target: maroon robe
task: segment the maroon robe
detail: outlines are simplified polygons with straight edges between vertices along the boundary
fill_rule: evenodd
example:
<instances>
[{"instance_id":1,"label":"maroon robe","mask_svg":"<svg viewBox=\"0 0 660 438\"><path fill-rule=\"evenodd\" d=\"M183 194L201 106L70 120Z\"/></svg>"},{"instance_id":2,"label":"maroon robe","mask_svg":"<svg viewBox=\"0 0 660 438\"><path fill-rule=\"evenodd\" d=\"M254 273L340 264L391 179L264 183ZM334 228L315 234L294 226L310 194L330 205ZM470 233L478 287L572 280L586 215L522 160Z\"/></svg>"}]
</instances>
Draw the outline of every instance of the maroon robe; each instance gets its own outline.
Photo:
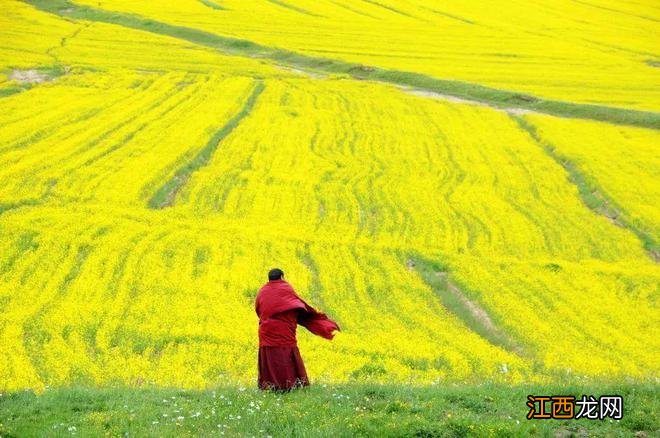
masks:
<instances>
[{"instance_id":1,"label":"maroon robe","mask_svg":"<svg viewBox=\"0 0 660 438\"><path fill-rule=\"evenodd\" d=\"M282 389L287 390L297 386L308 386L309 382L302 358L298 349L296 339L296 333L297 323L303 326L313 333L328 339L333 339L335 330L340 330L338 325L324 314L311 307L297 295L289 283L284 280L272 280L263 286L257 295L255 302L255 310L259 318L259 324L258 385L260 389Z\"/></svg>"}]
</instances>

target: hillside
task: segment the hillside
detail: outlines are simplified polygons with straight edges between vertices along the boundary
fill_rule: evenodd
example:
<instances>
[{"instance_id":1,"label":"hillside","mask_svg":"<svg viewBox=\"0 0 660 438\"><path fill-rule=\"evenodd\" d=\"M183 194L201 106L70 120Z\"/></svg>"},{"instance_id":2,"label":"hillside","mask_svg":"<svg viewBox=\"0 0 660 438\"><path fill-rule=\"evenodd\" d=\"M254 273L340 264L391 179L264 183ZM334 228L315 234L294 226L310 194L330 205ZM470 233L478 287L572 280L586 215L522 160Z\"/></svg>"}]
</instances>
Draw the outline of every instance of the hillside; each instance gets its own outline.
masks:
<instances>
[{"instance_id":1,"label":"hillside","mask_svg":"<svg viewBox=\"0 0 660 438\"><path fill-rule=\"evenodd\" d=\"M0 357L0 392L74 385L141 385L202 389L218 385L255 384L257 321L252 302L270 267L280 266L300 294L339 322L342 330L331 343L300 330L299 341L310 375L320 382L547 384L562 379L656 382L659 370L660 214L660 90L657 36L660 7L652 1L623 4L608 0L531 2L492 1L487 8L474 1L348 0L23 1L3 0L0 21Z\"/></svg>"}]
</instances>

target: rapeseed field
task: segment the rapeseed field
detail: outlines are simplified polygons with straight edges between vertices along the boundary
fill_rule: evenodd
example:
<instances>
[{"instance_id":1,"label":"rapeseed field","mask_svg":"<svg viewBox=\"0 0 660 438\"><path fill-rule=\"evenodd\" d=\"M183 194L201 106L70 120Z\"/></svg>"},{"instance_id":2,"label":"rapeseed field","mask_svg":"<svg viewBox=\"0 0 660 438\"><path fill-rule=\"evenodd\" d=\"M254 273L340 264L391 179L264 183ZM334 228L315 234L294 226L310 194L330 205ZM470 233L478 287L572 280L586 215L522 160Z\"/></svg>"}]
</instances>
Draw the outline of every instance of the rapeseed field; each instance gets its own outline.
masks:
<instances>
[{"instance_id":1,"label":"rapeseed field","mask_svg":"<svg viewBox=\"0 0 660 438\"><path fill-rule=\"evenodd\" d=\"M563 379L655 382L660 370L658 237L660 230L660 162L657 154L660 102L657 39L659 10L653 2L491 2L296 0L134 1L1 1L0 31L0 391L44 390L48 387L126 385L204 389L222 385L252 385L256 377L257 322L253 301L269 267L279 266L304 298L333 317L343 329L331 343L301 331L298 338L310 375L324 383L364 382L429 385L486 382L497 384L548 383ZM520 94L518 100L459 99L449 91L474 84ZM390 78L406 73L448 82L448 96L433 90L410 90ZM359 65L362 73L382 68L393 76L360 80L328 61L305 65L296 54ZM523 107L532 98L552 100L554 110ZM624 115L621 123L606 120L610 110ZM582 109L579 118L569 118L572 104Z\"/></svg>"}]
</instances>

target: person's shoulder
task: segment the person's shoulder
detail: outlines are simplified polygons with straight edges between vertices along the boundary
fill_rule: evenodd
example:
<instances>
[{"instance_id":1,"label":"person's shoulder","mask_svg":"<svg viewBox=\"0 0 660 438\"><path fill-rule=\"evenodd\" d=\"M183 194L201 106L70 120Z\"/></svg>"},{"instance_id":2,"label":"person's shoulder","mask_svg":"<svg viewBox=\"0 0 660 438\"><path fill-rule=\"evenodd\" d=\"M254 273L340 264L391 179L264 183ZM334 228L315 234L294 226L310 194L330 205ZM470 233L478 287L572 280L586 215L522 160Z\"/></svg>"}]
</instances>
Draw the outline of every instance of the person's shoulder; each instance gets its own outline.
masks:
<instances>
[{"instance_id":1,"label":"person's shoulder","mask_svg":"<svg viewBox=\"0 0 660 438\"><path fill-rule=\"evenodd\" d=\"M296 292L293 286L289 283L283 280L282 281L279 286L280 289L287 292L287 293L291 293L296 294Z\"/></svg>"},{"instance_id":2,"label":"person's shoulder","mask_svg":"<svg viewBox=\"0 0 660 438\"><path fill-rule=\"evenodd\" d=\"M263 292L269 289L268 284L269 283L266 283L259 288L257 292L257 296L259 296Z\"/></svg>"}]
</instances>

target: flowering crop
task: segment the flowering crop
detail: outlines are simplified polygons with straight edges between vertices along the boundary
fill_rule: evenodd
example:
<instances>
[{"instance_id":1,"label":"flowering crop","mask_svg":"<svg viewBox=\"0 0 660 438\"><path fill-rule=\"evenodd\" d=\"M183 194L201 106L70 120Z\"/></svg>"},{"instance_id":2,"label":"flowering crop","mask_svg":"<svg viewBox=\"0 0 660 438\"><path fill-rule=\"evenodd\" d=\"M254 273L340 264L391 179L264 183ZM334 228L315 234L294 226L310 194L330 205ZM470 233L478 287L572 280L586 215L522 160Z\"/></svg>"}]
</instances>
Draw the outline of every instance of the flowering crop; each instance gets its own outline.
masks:
<instances>
[{"instance_id":1,"label":"flowering crop","mask_svg":"<svg viewBox=\"0 0 660 438\"><path fill-rule=\"evenodd\" d=\"M345 0L290 0L277 2L265 0L230 0L218 1L226 8L215 11L197 0L184 0L164 2L125 0L75 0L76 3L117 11L123 11L172 23L308 54L397 70L424 73L438 78L459 80L488 85L500 89L522 91L539 96L560 100L654 110L660 110L660 90L657 79L657 23L660 17L657 7L650 0L628 4L609 0L570 2L559 0L547 2L466 1L408 0L353 1Z\"/></svg>"},{"instance_id":2,"label":"flowering crop","mask_svg":"<svg viewBox=\"0 0 660 438\"><path fill-rule=\"evenodd\" d=\"M658 183L658 169L660 169L660 156L657 151L660 140L660 133L655 130L616 126L596 122L558 119L536 115L526 117L537 127L543 140L556 149L557 153L575 163L626 215L631 217L634 224L644 230L648 230L657 239L660 234L660 208L657 201L660 196L660 187Z\"/></svg>"},{"instance_id":3,"label":"flowering crop","mask_svg":"<svg viewBox=\"0 0 660 438\"><path fill-rule=\"evenodd\" d=\"M0 390L80 383L107 384L116 382L200 388L227 382L253 383L256 375L257 320L252 303L268 269L278 265L304 298L339 322L342 330L331 343L300 330L299 340L310 374L326 381L542 381L566 375L653 379L660 370L657 297L660 271L636 234L587 207L565 168L513 117L497 109L410 95L392 86L334 76L310 79L262 60L226 55L179 40L93 21L60 19L12 1L11 12L0 30L0 51L9 54L12 35L29 34L20 48L26 57L7 60L2 68L19 69L56 64L68 67L62 76L0 99L0 358ZM539 137L573 160L644 229L657 235L657 161L653 157L657 131L525 115ZM168 2L169 8L136 1L99 2L103 5L215 31L226 24L227 31L276 44L284 25L352 12L346 26L364 25L364 33L347 42L378 51L385 43L366 34L390 22L407 39L405 23L423 10L409 2L381 1L402 13L395 19L387 8L336 2L289 1L284 9L269 2L220 2L227 9L209 9L201 2ZM494 342L443 301L444 291L424 276L427 264L460 298L510 338L517 348ZM248 4L275 14L257 30L240 25ZM289 32L293 48L304 35L310 45L330 44L329 33L309 41L309 27ZM562 84L547 83L549 95L568 93ZM654 94L632 106L653 107ZM597 87L606 87L616 76L604 75ZM44 36L35 36L34 25L43 27ZM421 41L436 38L422 32Z\"/></svg>"}]
</instances>

